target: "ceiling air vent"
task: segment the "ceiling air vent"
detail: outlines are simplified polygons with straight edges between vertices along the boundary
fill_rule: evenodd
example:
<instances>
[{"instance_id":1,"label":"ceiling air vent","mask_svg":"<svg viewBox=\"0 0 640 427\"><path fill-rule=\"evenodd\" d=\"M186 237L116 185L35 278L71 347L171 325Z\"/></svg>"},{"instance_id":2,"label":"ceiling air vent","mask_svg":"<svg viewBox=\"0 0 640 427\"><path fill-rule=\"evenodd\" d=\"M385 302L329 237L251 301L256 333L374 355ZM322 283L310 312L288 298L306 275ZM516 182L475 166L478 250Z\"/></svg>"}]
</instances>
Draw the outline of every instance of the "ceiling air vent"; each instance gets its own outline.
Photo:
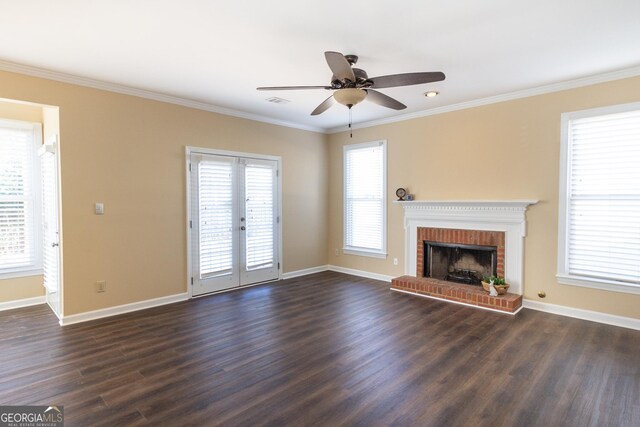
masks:
<instances>
[{"instance_id":1,"label":"ceiling air vent","mask_svg":"<svg viewBox=\"0 0 640 427\"><path fill-rule=\"evenodd\" d=\"M291 102L291 101L282 98L274 97L269 97L271 98L267 98L266 101L277 104L285 104Z\"/></svg>"}]
</instances>

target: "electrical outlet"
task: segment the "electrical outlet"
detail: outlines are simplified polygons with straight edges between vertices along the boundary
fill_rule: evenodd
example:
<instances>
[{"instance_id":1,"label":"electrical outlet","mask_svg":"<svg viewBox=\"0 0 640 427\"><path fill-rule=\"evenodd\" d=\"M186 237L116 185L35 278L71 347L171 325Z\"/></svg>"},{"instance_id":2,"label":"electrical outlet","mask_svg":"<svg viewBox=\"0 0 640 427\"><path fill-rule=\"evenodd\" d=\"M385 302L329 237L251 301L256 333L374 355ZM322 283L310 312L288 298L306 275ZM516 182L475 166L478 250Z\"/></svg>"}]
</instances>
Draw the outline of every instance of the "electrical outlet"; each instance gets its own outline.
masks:
<instances>
[{"instance_id":1,"label":"electrical outlet","mask_svg":"<svg viewBox=\"0 0 640 427\"><path fill-rule=\"evenodd\" d=\"M398 258L394 258L393 260L393 264L397 266L398 264Z\"/></svg>"},{"instance_id":2,"label":"electrical outlet","mask_svg":"<svg viewBox=\"0 0 640 427\"><path fill-rule=\"evenodd\" d=\"M96 292L99 293L106 292L106 281L97 281L95 284Z\"/></svg>"},{"instance_id":3,"label":"electrical outlet","mask_svg":"<svg viewBox=\"0 0 640 427\"><path fill-rule=\"evenodd\" d=\"M339 256L339 249L336 248L335 251L335 255L338 256Z\"/></svg>"}]
</instances>

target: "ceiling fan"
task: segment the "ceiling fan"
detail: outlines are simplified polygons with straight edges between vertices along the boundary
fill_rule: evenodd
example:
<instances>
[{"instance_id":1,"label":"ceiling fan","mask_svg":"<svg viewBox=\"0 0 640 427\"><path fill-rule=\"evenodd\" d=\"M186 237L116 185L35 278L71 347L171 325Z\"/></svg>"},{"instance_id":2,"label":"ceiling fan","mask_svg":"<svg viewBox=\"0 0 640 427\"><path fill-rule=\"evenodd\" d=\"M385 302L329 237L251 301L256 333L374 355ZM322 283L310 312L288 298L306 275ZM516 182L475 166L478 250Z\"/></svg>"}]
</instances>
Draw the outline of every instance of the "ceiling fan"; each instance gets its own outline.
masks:
<instances>
[{"instance_id":1,"label":"ceiling fan","mask_svg":"<svg viewBox=\"0 0 640 427\"><path fill-rule=\"evenodd\" d=\"M272 87L258 87L257 90L294 90L317 89L334 90L333 94L320 104L310 115L319 115L325 111L337 102L351 109L352 107L365 99L382 106L396 110L406 109L406 105L374 89L414 85L441 81L445 79L445 75L441 72L422 72L398 74L369 78L364 70L352 66L358 62L358 55L344 55L338 52L327 51L324 55L333 75L329 86L294 86Z\"/></svg>"}]
</instances>

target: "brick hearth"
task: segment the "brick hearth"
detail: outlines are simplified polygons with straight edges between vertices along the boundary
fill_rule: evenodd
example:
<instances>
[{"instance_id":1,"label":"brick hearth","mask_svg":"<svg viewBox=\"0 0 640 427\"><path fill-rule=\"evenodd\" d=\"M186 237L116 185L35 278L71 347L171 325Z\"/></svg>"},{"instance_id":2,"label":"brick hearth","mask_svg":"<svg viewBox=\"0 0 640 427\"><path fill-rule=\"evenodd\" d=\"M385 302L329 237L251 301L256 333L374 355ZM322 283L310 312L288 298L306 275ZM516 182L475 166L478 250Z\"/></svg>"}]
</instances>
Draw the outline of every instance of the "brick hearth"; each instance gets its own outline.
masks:
<instances>
[{"instance_id":1,"label":"brick hearth","mask_svg":"<svg viewBox=\"0 0 640 427\"><path fill-rule=\"evenodd\" d=\"M399 290L411 293L449 301L459 302L485 308L497 310L509 313L514 313L522 306L522 296L509 293L495 297L490 296L485 292L481 286L467 285L447 282L430 278L406 276L402 276L392 280L392 284L391 289Z\"/></svg>"}]
</instances>

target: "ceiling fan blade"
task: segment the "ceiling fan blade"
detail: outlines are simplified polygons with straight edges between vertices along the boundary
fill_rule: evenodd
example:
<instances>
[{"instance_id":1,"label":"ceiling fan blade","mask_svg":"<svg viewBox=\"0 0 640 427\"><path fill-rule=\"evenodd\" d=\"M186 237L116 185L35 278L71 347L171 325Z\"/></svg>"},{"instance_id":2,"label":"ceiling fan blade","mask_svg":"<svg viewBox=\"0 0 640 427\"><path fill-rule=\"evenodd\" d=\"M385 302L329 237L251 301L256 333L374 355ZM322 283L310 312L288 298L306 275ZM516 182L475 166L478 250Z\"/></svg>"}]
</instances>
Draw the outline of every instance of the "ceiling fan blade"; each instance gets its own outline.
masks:
<instances>
[{"instance_id":1,"label":"ceiling fan blade","mask_svg":"<svg viewBox=\"0 0 640 427\"><path fill-rule=\"evenodd\" d=\"M330 97L329 97L318 106L311 114L312 116L321 114L333 105L335 104L335 100L332 94Z\"/></svg>"},{"instance_id":2,"label":"ceiling fan blade","mask_svg":"<svg viewBox=\"0 0 640 427\"><path fill-rule=\"evenodd\" d=\"M342 81L347 79L355 83L355 76L351 66L343 54L337 52L325 51L325 57L328 65L336 78Z\"/></svg>"},{"instance_id":3,"label":"ceiling fan blade","mask_svg":"<svg viewBox=\"0 0 640 427\"><path fill-rule=\"evenodd\" d=\"M401 110L406 108L406 106L398 101L380 92L376 91L372 89L366 89L367 95L365 99L375 103L382 106L396 110Z\"/></svg>"},{"instance_id":4,"label":"ceiling fan blade","mask_svg":"<svg viewBox=\"0 0 640 427\"><path fill-rule=\"evenodd\" d=\"M284 86L280 87L258 87L257 90L298 90L319 89L332 89L332 87L330 86Z\"/></svg>"},{"instance_id":5,"label":"ceiling fan blade","mask_svg":"<svg viewBox=\"0 0 640 427\"><path fill-rule=\"evenodd\" d=\"M445 74L441 72L419 72L417 73L410 73L391 75L377 77L369 79L373 82L372 88L386 88L393 87L415 85L445 80Z\"/></svg>"}]
</instances>

